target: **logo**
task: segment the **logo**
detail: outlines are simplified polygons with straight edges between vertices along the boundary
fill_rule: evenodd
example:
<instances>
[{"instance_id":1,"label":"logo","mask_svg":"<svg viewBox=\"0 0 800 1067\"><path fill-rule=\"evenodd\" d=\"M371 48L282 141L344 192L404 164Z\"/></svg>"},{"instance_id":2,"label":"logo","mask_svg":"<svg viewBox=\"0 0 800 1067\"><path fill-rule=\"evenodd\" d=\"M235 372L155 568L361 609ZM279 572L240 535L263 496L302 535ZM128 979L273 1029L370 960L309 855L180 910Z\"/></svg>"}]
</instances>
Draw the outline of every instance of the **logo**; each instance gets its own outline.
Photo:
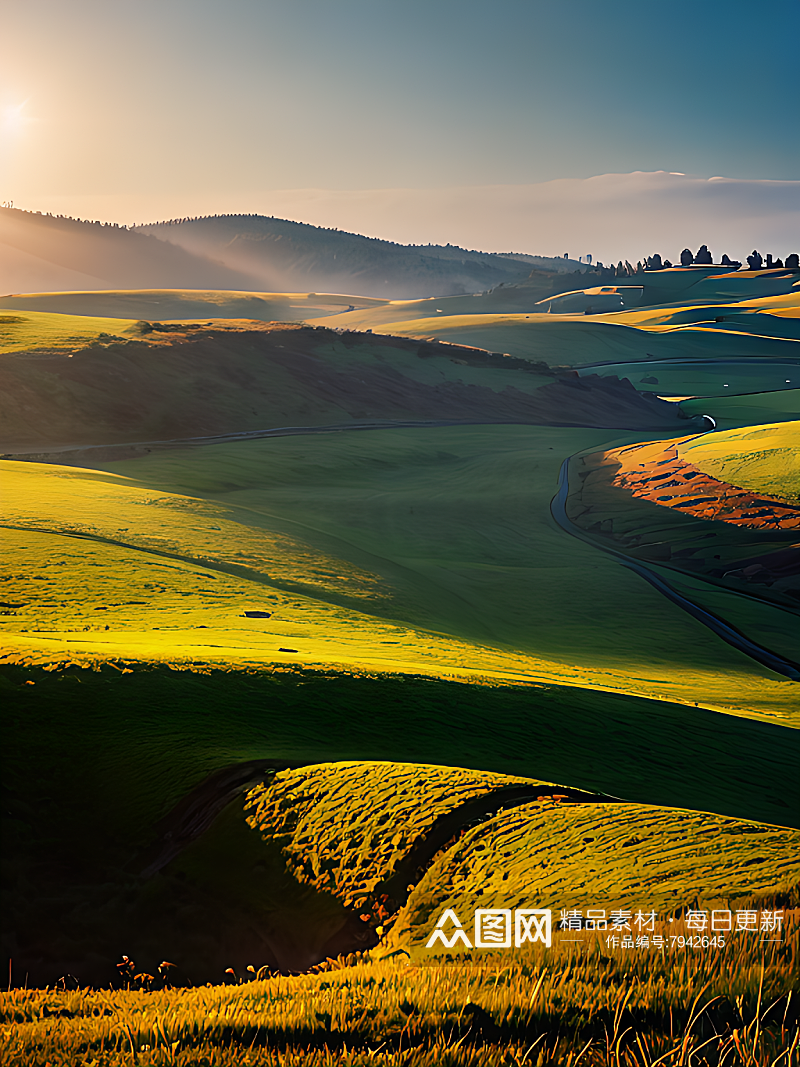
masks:
<instances>
[{"instance_id":1,"label":"logo","mask_svg":"<svg viewBox=\"0 0 800 1067\"><path fill-rule=\"evenodd\" d=\"M512 913L511 909L477 909L474 913L474 945L470 940L454 909L446 909L440 917L426 947L431 948L438 943L449 949L459 942L467 948L511 948L513 931L513 945L518 948L527 943L540 943L549 948L552 942L552 913L550 909L517 909Z\"/></svg>"},{"instance_id":2,"label":"logo","mask_svg":"<svg viewBox=\"0 0 800 1067\"><path fill-rule=\"evenodd\" d=\"M451 909L447 909L442 914L431 937L427 943L426 947L431 948L439 939L445 948L452 948L458 940L461 940L467 948L473 948L463 929L462 925L455 912ZM455 928L452 937L448 939L443 929L448 921L452 922Z\"/></svg>"}]
</instances>

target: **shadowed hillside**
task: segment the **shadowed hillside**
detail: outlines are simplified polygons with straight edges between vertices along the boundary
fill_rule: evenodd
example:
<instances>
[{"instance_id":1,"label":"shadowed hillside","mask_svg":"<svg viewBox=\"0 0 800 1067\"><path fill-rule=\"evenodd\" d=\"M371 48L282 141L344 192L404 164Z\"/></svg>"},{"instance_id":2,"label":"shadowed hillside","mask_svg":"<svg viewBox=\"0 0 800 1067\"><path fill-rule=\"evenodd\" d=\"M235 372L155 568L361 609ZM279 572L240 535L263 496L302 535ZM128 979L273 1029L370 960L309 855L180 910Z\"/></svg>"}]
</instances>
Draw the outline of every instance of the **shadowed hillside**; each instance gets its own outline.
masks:
<instances>
[{"instance_id":1,"label":"shadowed hillside","mask_svg":"<svg viewBox=\"0 0 800 1067\"><path fill-rule=\"evenodd\" d=\"M0 290L5 293L43 290L174 287L248 289L253 288L248 277L219 263L146 235L118 226L3 208L0 212Z\"/></svg>"},{"instance_id":2,"label":"shadowed hillside","mask_svg":"<svg viewBox=\"0 0 800 1067\"><path fill-rule=\"evenodd\" d=\"M627 381L554 375L547 366L458 346L292 325L228 320L216 325L154 324L30 313L0 315L0 384L0 410L4 428L0 446L8 451L159 441L215 435L251 433L275 428L323 426L380 421L442 421L604 426L639 429L692 427L676 406L635 391ZM31 352L31 331L51 329L46 341ZM91 332L92 324L109 327L116 332Z\"/></svg>"}]
</instances>

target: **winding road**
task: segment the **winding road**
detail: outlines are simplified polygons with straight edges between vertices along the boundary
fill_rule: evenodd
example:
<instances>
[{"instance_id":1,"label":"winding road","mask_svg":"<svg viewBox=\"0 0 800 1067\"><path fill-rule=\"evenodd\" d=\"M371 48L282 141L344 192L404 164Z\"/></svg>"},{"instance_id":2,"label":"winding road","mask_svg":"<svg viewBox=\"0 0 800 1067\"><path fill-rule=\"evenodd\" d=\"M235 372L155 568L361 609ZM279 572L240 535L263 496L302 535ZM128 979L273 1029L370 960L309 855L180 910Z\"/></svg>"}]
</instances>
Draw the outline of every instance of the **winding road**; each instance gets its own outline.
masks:
<instances>
[{"instance_id":1,"label":"winding road","mask_svg":"<svg viewBox=\"0 0 800 1067\"><path fill-rule=\"evenodd\" d=\"M624 566L638 574L670 600L711 630L724 641L768 668L794 681L800 681L800 665L786 659L752 641L724 620L708 611L681 594L650 569L630 559L623 553L610 547L598 544L571 521L566 514L566 506L569 490L569 457L563 461L559 474L559 489L551 504L551 512L558 525L567 533L617 558Z\"/></svg>"},{"instance_id":2,"label":"winding road","mask_svg":"<svg viewBox=\"0 0 800 1067\"><path fill-rule=\"evenodd\" d=\"M566 513L566 505L569 489L569 456L560 467L558 492L551 502L551 515L566 533L618 559L622 565L635 572L671 601L710 629L724 641L763 665L793 681L800 681L800 664L787 659L752 641L730 624L684 596L653 571L609 546L599 544L571 522ZM251 440L261 438L313 434L323 434L357 430L436 427L483 424L473 420L421 420L352 423L297 427L286 427L189 438L105 445L61 446L35 455L50 456L60 452L81 452L97 449L161 446L168 447ZM242 569L222 566L214 562L162 551L154 554L239 574ZM59 531L66 536L83 538L138 548L97 535ZM34 453L30 450L6 454L7 459ZM3 528L15 529L19 527L4 524Z\"/></svg>"}]
</instances>

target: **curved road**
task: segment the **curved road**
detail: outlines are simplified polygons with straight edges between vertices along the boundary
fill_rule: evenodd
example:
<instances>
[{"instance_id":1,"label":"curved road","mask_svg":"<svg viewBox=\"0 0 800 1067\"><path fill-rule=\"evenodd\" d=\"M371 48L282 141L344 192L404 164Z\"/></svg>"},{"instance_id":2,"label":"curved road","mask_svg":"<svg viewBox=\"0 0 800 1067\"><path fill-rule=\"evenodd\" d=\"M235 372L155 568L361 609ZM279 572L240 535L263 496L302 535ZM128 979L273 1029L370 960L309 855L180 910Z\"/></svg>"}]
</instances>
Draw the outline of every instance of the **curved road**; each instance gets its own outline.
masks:
<instances>
[{"instance_id":1,"label":"curved road","mask_svg":"<svg viewBox=\"0 0 800 1067\"><path fill-rule=\"evenodd\" d=\"M551 512L558 525L569 534L617 558L622 564L641 576L666 597L710 629L726 642L770 669L794 681L800 681L800 664L794 663L755 643L722 619L696 604L675 590L659 576L643 565L630 559L619 551L597 543L571 522L566 513L566 504L569 488L569 457L563 463L560 470L558 491L551 503Z\"/></svg>"}]
</instances>

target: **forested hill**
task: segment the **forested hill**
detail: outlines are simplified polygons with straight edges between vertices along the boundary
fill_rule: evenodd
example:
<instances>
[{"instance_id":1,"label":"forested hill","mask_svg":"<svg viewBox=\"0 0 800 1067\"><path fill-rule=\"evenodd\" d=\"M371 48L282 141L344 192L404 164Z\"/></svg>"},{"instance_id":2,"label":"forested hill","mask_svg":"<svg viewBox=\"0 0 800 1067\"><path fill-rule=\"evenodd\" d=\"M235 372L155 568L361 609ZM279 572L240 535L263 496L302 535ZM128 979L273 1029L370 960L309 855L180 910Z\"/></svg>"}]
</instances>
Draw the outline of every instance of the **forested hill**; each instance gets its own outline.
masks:
<instances>
[{"instance_id":1,"label":"forested hill","mask_svg":"<svg viewBox=\"0 0 800 1067\"><path fill-rule=\"evenodd\" d=\"M378 297L408 298L477 292L526 279L533 268L563 272L584 266L573 261L510 253L502 254L471 251L452 245L403 245L345 232L260 215L227 215L158 223L136 229L200 255L218 260L231 269L249 275L262 291L296 291L349 292Z\"/></svg>"},{"instance_id":2,"label":"forested hill","mask_svg":"<svg viewBox=\"0 0 800 1067\"><path fill-rule=\"evenodd\" d=\"M567 272L586 266L566 259L552 259L515 253L499 254L470 251L454 246L407 246L331 229L257 215L219 216L130 227L8 208L0 208L0 294L60 291L126 289L190 289L268 292L329 292L396 299L473 293L524 281L534 269L548 291L562 291Z\"/></svg>"}]
</instances>

